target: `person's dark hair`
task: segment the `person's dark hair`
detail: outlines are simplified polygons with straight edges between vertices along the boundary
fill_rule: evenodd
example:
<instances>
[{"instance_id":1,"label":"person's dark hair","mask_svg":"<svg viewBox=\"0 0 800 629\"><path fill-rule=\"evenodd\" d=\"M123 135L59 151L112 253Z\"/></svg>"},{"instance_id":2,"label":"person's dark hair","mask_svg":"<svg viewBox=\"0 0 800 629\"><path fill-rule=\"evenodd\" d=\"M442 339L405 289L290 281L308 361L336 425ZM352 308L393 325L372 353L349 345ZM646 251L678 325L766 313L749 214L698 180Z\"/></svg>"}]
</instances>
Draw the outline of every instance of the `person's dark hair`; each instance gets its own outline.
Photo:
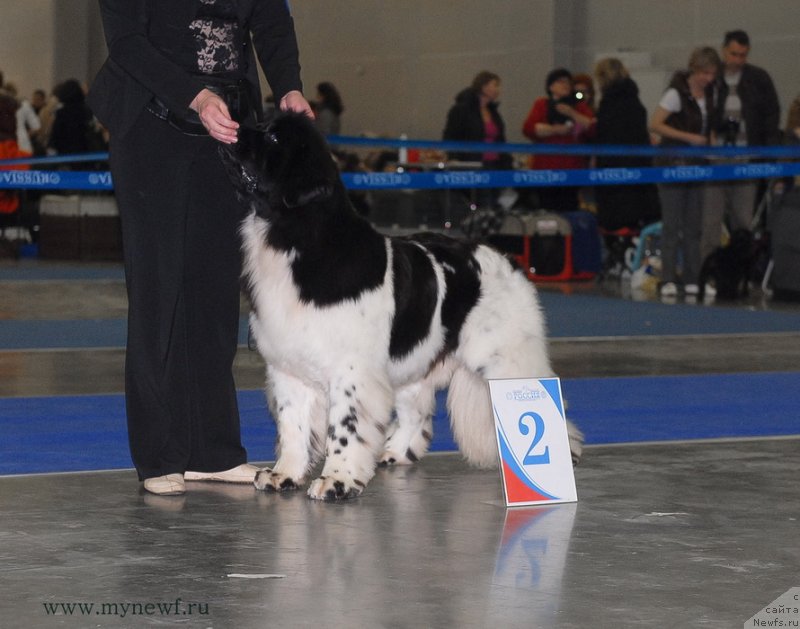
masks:
<instances>
[{"instance_id":1,"label":"person's dark hair","mask_svg":"<svg viewBox=\"0 0 800 629\"><path fill-rule=\"evenodd\" d=\"M474 91L480 93L485 85L493 81L500 81L500 77L495 73L488 71L480 71L472 80L471 87Z\"/></svg>"},{"instance_id":2,"label":"person's dark hair","mask_svg":"<svg viewBox=\"0 0 800 629\"><path fill-rule=\"evenodd\" d=\"M317 90L322 99L321 105L323 105L333 111L336 115L340 115L344 110L343 102L339 93L335 86L329 82L322 82L317 85Z\"/></svg>"},{"instance_id":3,"label":"person's dark hair","mask_svg":"<svg viewBox=\"0 0 800 629\"><path fill-rule=\"evenodd\" d=\"M68 79L57 86L54 90L55 95L61 103L66 104L85 103L85 95L81 85L76 79Z\"/></svg>"},{"instance_id":4,"label":"person's dark hair","mask_svg":"<svg viewBox=\"0 0 800 629\"><path fill-rule=\"evenodd\" d=\"M734 30L732 31L726 32L724 37L723 46L727 46L731 41L735 41L738 45L749 47L750 45L750 40L748 34L743 30Z\"/></svg>"},{"instance_id":5,"label":"person's dark hair","mask_svg":"<svg viewBox=\"0 0 800 629\"><path fill-rule=\"evenodd\" d=\"M14 98L4 93L0 93L0 140L16 139L16 130L17 126L16 121L17 102Z\"/></svg>"},{"instance_id":6,"label":"person's dark hair","mask_svg":"<svg viewBox=\"0 0 800 629\"><path fill-rule=\"evenodd\" d=\"M553 70L548 73L546 78L545 85L547 93L550 94L550 86L557 81L564 78L568 78L572 82L572 74L565 68L558 68Z\"/></svg>"}]
</instances>

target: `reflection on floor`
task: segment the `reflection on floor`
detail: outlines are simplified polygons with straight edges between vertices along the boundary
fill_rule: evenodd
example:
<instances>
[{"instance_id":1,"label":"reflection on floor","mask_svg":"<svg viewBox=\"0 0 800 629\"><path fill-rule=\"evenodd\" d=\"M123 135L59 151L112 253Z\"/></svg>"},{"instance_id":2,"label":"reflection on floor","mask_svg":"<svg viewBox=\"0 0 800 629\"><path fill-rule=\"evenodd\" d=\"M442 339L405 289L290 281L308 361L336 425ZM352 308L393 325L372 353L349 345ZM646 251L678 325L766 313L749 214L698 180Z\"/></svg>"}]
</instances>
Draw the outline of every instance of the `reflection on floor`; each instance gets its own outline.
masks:
<instances>
[{"instance_id":1,"label":"reflection on floor","mask_svg":"<svg viewBox=\"0 0 800 629\"><path fill-rule=\"evenodd\" d=\"M787 330L800 307L773 303L757 294L745 304L695 306L679 315L704 333L602 335L599 325L613 331L620 303L629 303L632 322L644 331L644 320L615 284L543 286L556 317L593 322L596 327L556 337L550 345L555 365L587 432L617 431L657 426L658 442L590 446L576 473L579 503L534 509L504 509L498 474L467 468L456 454L432 454L414 467L381 470L361 498L345 504L318 504L299 493L287 496L261 493L247 487L192 483L185 497L163 498L143 494L132 471L0 476L0 562L2 627L261 627L265 626L398 627L736 627L795 585L800 556L797 545L800 447L800 413L795 398L800 387L800 326ZM123 355L113 324L125 315L124 288L119 267L98 265L29 266L0 262L0 338L13 339L0 350L0 453L17 463L80 428L54 405L43 405L48 396L65 396L96 411L98 395L120 399ZM259 390L264 376L260 359L242 347L237 358L237 382L242 390ZM66 322L107 330L111 345L55 339L52 333ZM727 440L687 440L721 424L741 438ZM74 458L94 459L91 448L77 446ZM663 315L656 302L647 302L647 317ZM45 425L44 434L31 432L34 425ZM35 340L19 346L19 334ZM586 318L586 303L596 309Z\"/></svg>"}]
</instances>

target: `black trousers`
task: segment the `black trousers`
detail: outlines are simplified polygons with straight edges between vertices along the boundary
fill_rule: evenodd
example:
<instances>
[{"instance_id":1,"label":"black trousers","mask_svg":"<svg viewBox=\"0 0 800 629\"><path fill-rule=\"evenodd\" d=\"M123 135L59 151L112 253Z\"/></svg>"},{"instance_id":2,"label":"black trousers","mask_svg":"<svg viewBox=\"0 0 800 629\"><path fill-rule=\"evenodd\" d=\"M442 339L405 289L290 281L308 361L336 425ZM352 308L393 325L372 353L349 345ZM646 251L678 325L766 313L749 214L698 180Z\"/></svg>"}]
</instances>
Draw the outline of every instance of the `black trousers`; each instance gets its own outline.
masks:
<instances>
[{"instance_id":1,"label":"black trousers","mask_svg":"<svg viewBox=\"0 0 800 629\"><path fill-rule=\"evenodd\" d=\"M238 410L232 368L238 342L240 251L237 230L243 214L217 153L217 142L211 138L186 136L144 110L128 135L120 142L111 141L110 162L122 224L124 259L129 306L126 363L126 408L131 455L140 479L191 470L208 472L229 469L247 461L241 442Z\"/></svg>"}]
</instances>

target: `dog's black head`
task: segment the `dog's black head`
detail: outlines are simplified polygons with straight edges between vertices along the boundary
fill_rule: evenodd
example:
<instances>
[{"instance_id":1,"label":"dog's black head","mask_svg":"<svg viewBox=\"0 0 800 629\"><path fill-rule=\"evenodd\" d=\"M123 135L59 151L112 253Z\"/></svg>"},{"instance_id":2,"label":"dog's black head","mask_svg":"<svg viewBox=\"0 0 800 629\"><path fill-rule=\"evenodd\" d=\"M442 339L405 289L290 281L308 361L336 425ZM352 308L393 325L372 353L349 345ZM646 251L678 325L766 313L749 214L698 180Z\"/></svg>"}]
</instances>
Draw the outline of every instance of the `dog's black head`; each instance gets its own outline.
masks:
<instances>
[{"instance_id":1,"label":"dog's black head","mask_svg":"<svg viewBox=\"0 0 800 629\"><path fill-rule=\"evenodd\" d=\"M261 216L268 217L278 212L303 206L318 200L329 198L341 184L338 171L327 142L307 116L288 112L279 114L269 125L265 131L241 127L237 144L220 146L220 153L240 202Z\"/></svg>"}]
</instances>

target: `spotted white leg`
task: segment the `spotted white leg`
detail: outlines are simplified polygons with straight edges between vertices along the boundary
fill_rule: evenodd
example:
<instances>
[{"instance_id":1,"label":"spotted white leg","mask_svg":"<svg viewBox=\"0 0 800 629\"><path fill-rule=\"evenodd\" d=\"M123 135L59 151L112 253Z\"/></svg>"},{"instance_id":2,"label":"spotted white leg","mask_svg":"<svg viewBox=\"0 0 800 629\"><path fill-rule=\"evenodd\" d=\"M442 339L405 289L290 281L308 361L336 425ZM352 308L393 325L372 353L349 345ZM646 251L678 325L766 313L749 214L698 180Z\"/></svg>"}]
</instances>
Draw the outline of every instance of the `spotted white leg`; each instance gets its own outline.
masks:
<instances>
[{"instance_id":1,"label":"spotted white leg","mask_svg":"<svg viewBox=\"0 0 800 629\"><path fill-rule=\"evenodd\" d=\"M388 384L373 377L357 374L351 371L349 376L331 384L326 449L326 460L320 477L312 482L308 491L309 498L323 500L334 500L350 498L360 495L374 474L377 456L385 439L386 427L391 413L392 393Z\"/></svg>"},{"instance_id":2,"label":"spotted white leg","mask_svg":"<svg viewBox=\"0 0 800 629\"><path fill-rule=\"evenodd\" d=\"M304 483L306 476L321 452L321 446L324 432L326 404L324 392L282 371L272 368L267 369L267 386L271 409L276 420L278 431L278 443L277 460L272 470L268 468L258 473L255 480L255 488L281 491L296 489Z\"/></svg>"}]
</instances>

